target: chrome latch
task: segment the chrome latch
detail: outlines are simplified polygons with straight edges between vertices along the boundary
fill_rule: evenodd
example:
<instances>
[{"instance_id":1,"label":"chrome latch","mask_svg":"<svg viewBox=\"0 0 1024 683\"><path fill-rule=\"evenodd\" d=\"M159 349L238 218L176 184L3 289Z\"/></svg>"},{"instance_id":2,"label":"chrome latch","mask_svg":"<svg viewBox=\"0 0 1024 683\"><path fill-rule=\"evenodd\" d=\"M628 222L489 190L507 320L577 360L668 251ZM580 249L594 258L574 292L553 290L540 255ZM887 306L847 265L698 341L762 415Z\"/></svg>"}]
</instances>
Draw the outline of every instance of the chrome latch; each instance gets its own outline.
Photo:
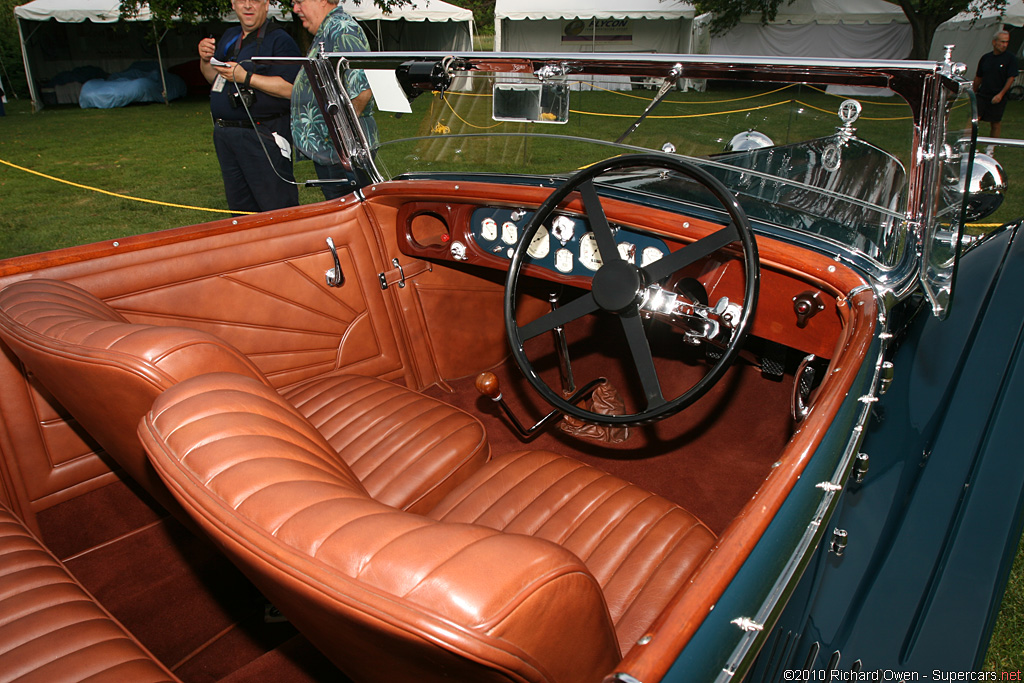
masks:
<instances>
[{"instance_id":1,"label":"chrome latch","mask_svg":"<svg viewBox=\"0 0 1024 683\"><path fill-rule=\"evenodd\" d=\"M406 278L404 270L399 261L398 258L393 258L391 262L394 267L398 270L399 279L395 282L388 282L387 273L380 273L379 276L380 285L382 290L386 290L390 286L396 284L401 288L406 287Z\"/></svg>"},{"instance_id":2,"label":"chrome latch","mask_svg":"<svg viewBox=\"0 0 1024 683\"><path fill-rule=\"evenodd\" d=\"M834 528L829 550L838 557L842 557L845 551L848 539L848 533L845 529Z\"/></svg>"},{"instance_id":3,"label":"chrome latch","mask_svg":"<svg viewBox=\"0 0 1024 683\"><path fill-rule=\"evenodd\" d=\"M332 254L334 263L334 267L325 273L326 282L327 286L335 288L340 287L344 284L345 280L335 245L331 237L327 237L326 242Z\"/></svg>"},{"instance_id":4,"label":"chrome latch","mask_svg":"<svg viewBox=\"0 0 1024 683\"><path fill-rule=\"evenodd\" d=\"M414 261L406 264L405 266L401 265L398 258L393 258L390 263L394 266L392 270L378 273L378 277L381 289L385 290L397 284L399 288L404 288L408 280L422 273L432 271L432 267L429 263L421 261Z\"/></svg>"}]
</instances>

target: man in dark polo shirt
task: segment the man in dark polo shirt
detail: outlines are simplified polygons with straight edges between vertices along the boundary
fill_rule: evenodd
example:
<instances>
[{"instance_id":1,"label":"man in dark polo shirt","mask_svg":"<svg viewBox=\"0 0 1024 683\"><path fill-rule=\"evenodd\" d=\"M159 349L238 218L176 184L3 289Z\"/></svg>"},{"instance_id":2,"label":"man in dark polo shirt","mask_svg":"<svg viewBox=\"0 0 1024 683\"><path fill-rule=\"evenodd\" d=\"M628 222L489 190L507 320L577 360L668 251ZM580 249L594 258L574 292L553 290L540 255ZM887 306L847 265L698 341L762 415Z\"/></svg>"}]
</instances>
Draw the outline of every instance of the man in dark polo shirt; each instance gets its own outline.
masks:
<instances>
[{"instance_id":1,"label":"man in dark polo shirt","mask_svg":"<svg viewBox=\"0 0 1024 683\"><path fill-rule=\"evenodd\" d=\"M268 0L231 0L241 26L229 28L218 42L206 37L198 45L202 73L211 85L211 111L214 122L214 142L223 177L228 206L230 210L256 212L298 205L298 192L292 168L290 118L290 99L293 83L300 67L298 63L280 64L255 63L250 59L255 56L301 57L298 46L288 33L267 18Z\"/></svg>"},{"instance_id":2,"label":"man in dark polo shirt","mask_svg":"<svg viewBox=\"0 0 1024 683\"><path fill-rule=\"evenodd\" d=\"M1000 137L1001 129L1001 121L1006 104L1006 96L1019 72L1016 60L1013 54L1007 52L1009 41L1009 32L999 30L993 38L993 51L982 56L973 82L973 88L976 93L980 120L990 122L990 137Z\"/></svg>"}]
</instances>

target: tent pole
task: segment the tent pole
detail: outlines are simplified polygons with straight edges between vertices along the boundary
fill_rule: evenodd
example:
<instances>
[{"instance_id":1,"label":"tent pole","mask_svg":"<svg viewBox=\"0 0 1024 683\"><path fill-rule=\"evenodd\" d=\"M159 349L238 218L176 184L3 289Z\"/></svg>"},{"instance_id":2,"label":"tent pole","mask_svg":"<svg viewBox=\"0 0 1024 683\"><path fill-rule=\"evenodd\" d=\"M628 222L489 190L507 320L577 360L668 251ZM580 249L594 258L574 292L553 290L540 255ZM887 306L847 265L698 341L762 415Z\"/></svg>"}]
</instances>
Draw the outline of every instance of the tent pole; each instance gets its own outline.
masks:
<instances>
[{"instance_id":1,"label":"tent pole","mask_svg":"<svg viewBox=\"0 0 1024 683\"><path fill-rule=\"evenodd\" d=\"M42 104L36 89L29 62L27 47L22 28L22 22L21 17L17 18L18 31L27 83L33 106L33 111L38 111L42 109Z\"/></svg>"},{"instance_id":2,"label":"tent pole","mask_svg":"<svg viewBox=\"0 0 1024 683\"><path fill-rule=\"evenodd\" d=\"M167 34L167 29L165 29L163 35L157 36L156 28L155 24L151 22L151 25L153 32L158 60L158 66L160 73L162 88L162 94L165 104L169 106L168 92L166 82L166 80L160 47L163 37Z\"/></svg>"}]
</instances>

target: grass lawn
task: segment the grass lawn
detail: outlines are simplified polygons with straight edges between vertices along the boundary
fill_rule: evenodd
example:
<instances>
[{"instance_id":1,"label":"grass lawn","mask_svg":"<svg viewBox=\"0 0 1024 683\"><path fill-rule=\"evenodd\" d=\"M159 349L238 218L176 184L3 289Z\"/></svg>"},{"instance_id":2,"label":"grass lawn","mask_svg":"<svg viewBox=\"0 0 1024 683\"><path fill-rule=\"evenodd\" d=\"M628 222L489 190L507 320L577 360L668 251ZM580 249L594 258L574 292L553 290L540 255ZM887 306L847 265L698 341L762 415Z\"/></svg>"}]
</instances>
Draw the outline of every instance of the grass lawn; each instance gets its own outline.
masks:
<instances>
[{"instance_id":1,"label":"grass lawn","mask_svg":"<svg viewBox=\"0 0 1024 683\"><path fill-rule=\"evenodd\" d=\"M8 103L6 117L0 117L0 259L224 218L228 215L212 139L208 102L205 98L108 110L84 110L72 107L54 107L33 114L25 100ZM692 117L693 108L703 104L712 112L721 93L688 93L687 109L679 108L679 118L653 119L644 124L639 135L673 140L680 152L716 152L732 134L763 125L768 119L749 103L726 117ZM1018 554L985 665L986 670L1013 671L1024 669L1024 555ZM503 149L472 150L467 142L465 158L472 161L493 160L497 168L513 159L539 169L564 164L557 149L535 140L509 154ZM979 232L1024 215L1024 193L1013 185L1024 177L1024 150L1005 149L998 152L1013 189L1000 211L972 230ZM906 138L906 121L900 121L899 108L880 103L866 107L857 132L865 139L878 142L897 134ZM796 125L814 125L829 133L837 124L832 104L819 116L814 114L816 103L839 102L822 93L800 92L800 100L809 104L802 119L791 118L786 126L768 131L778 143L807 133L791 129ZM608 97L600 93L573 103L579 110L559 133L602 125L621 132L627 124L621 119L603 120L599 115ZM435 119L452 128L490 125L489 106L478 107L473 122L458 119L427 95L413 102L416 107L439 107ZM1024 139L1024 102L1010 102L1003 128L1004 137ZM190 207L186 208L139 202L103 194L35 175L12 165L67 181L131 197ZM380 116L380 127L410 127L409 133L428 136L430 131L417 131L415 117L396 119ZM414 152L396 148L381 150L381 160L397 167L402 155ZM304 204L322 200L320 189L302 188L299 197ZM312 166L307 162L296 166L296 177L312 177ZM423 144L455 144L456 135ZM629 104L637 114L643 110L644 99ZM719 147L693 148L711 139ZM692 134L698 127L712 134L701 136ZM979 134L988 135L987 125Z\"/></svg>"}]
</instances>

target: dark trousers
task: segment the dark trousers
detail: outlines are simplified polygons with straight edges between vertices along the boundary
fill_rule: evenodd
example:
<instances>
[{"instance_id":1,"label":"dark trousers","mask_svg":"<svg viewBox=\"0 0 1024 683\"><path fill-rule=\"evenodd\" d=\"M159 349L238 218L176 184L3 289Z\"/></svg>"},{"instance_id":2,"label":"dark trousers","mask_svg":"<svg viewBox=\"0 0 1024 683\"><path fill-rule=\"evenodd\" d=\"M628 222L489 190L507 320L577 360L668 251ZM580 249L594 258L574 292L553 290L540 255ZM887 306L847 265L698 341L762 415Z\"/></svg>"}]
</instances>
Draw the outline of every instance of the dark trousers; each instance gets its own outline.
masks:
<instances>
[{"instance_id":1,"label":"dark trousers","mask_svg":"<svg viewBox=\"0 0 1024 683\"><path fill-rule=\"evenodd\" d=\"M243 212L259 212L299 205L298 188L295 183L291 158L284 158L271 133L276 132L291 143L289 118L285 116L258 124L256 128L214 126L214 144L222 174L229 210Z\"/></svg>"},{"instance_id":2,"label":"dark trousers","mask_svg":"<svg viewBox=\"0 0 1024 683\"><path fill-rule=\"evenodd\" d=\"M314 162L314 167L318 178L322 180L331 180L336 181L319 184L327 201L347 195L358 187L354 174L348 171L341 165L324 165Z\"/></svg>"}]
</instances>

